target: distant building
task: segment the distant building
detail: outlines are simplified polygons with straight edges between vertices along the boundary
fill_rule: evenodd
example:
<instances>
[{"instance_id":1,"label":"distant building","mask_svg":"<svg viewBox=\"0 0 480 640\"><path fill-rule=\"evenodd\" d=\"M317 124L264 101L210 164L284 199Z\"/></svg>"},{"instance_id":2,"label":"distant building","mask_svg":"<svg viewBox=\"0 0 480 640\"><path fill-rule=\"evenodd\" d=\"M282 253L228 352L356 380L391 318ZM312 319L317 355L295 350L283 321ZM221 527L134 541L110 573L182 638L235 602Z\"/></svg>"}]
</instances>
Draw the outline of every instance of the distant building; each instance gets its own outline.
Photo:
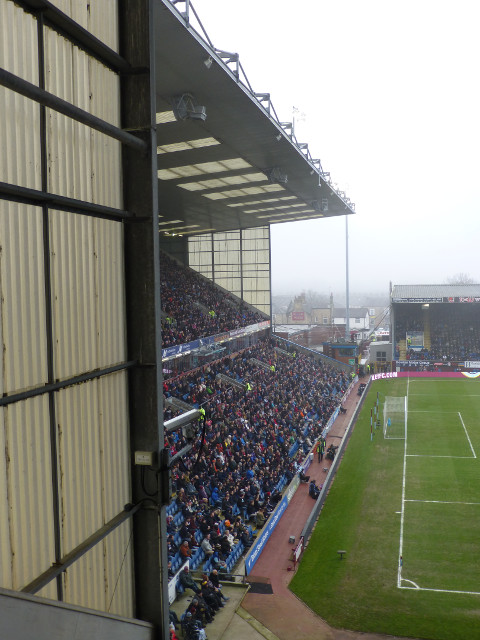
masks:
<instances>
[{"instance_id":1,"label":"distant building","mask_svg":"<svg viewBox=\"0 0 480 640\"><path fill-rule=\"evenodd\" d=\"M359 331L364 330L368 331L370 328L370 322L369 309L365 307L360 307L358 308L351 308L348 310L349 318L349 324L348 324L350 331L355 330ZM344 324L342 325L347 325L347 310L344 308L334 308L333 323L337 325Z\"/></svg>"}]
</instances>

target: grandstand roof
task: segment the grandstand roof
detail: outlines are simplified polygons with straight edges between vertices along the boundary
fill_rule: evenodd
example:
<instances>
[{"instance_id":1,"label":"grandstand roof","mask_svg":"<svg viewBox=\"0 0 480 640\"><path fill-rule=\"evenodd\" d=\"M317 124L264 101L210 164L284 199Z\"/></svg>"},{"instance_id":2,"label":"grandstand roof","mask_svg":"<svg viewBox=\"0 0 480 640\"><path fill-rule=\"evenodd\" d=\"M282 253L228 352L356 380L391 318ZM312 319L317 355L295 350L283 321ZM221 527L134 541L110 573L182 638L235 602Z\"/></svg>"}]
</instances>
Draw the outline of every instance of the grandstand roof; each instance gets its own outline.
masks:
<instances>
[{"instance_id":1,"label":"grandstand roof","mask_svg":"<svg viewBox=\"0 0 480 640\"><path fill-rule=\"evenodd\" d=\"M405 303L409 302L414 303L423 303L474 302L480 303L480 284L442 284L438 285L394 285L391 296L392 303Z\"/></svg>"},{"instance_id":2,"label":"grandstand roof","mask_svg":"<svg viewBox=\"0 0 480 640\"><path fill-rule=\"evenodd\" d=\"M353 205L343 192L336 190L318 160L312 158L306 145L298 143L292 130L279 121L268 94L254 93L244 73L237 55L215 49L205 32L192 27L193 14L182 13L168 0L160 0L155 16L157 96L157 160L159 196L160 231L186 235L268 225L270 223L350 214L354 213Z\"/></svg>"}]
</instances>

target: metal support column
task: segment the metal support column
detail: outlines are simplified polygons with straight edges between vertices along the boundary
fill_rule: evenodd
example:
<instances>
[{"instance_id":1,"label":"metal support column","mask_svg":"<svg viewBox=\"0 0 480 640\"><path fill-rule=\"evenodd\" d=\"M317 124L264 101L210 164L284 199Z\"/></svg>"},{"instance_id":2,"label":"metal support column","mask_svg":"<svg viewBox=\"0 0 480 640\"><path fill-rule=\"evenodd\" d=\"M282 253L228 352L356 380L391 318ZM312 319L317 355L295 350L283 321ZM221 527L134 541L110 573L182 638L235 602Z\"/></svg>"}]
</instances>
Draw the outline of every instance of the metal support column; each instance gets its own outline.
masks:
<instances>
[{"instance_id":1,"label":"metal support column","mask_svg":"<svg viewBox=\"0 0 480 640\"><path fill-rule=\"evenodd\" d=\"M143 501L145 505L133 519L136 616L153 624L155 640L169 639L168 618L168 592L165 515L162 511L162 481L160 473L160 463L164 446L163 426L160 303L160 280L155 112L155 46L153 29L155 5L154 0L125 0L119 4L120 38L120 55L134 68L146 70L142 73L123 75L121 87L122 127L134 131L143 139L148 150L144 154L126 145L123 150L124 207L143 220L137 224L125 225L126 298L128 358L139 363L129 371L129 401L132 457L136 450L152 452L153 465L147 468L132 465L132 496L134 504Z\"/></svg>"}]
</instances>

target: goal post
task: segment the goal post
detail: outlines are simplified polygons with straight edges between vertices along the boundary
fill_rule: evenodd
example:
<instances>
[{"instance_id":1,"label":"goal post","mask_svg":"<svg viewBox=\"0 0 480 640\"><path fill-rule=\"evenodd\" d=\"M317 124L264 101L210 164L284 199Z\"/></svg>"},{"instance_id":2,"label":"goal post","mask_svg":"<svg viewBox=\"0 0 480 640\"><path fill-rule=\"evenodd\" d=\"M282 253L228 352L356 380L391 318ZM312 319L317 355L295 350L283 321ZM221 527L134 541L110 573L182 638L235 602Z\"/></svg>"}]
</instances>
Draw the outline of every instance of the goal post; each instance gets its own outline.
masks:
<instances>
[{"instance_id":1,"label":"goal post","mask_svg":"<svg viewBox=\"0 0 480 640\"><path fill-rule=\"evenodd\" d=\"M404 439L406 431L407 409L407 396L396 397L386 396L383 407L383 428L384 438L389 439Z\"/></svg>"}]
</instances>

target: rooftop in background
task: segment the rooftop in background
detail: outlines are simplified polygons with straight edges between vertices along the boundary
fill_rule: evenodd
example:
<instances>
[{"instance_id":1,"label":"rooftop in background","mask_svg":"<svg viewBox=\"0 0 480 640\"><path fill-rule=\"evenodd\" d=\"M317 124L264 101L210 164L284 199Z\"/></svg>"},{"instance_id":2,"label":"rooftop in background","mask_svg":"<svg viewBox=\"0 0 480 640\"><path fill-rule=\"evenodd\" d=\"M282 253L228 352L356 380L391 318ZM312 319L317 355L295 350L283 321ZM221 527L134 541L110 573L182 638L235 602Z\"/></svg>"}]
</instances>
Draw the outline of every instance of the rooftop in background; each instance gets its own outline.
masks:
<instances>
[{"instance_id":1,"label":"rooftop in background","mask_svg":"<svg viewBox=\"0 0 480 640\"><path fill-rule=\"evenodd\" d=\"M395 285L392 290L391 299L392 303L467 303L471 302L480 303L480 284L441 284L439 285Z\"/></svg>"},{"instance_id":2,"label":"rooftop in background","mask_svg":"<svg viewBox=\"0 0 480 640\"><path fill-rule=\"evenodd\" d=\"M350 214L354 213L354 205L331 181L329 174L323 170L320 160L312 158L307 144L297 142L293 123L280 122L268 94L254 92L240 63L238 54L225 52L214 47L194 10L192 2L160 0L155 13L157 101L157 162L159 197L159 230L165 234L190 235L256 227L274 223Z\"/></svg>"}]
</instances>

